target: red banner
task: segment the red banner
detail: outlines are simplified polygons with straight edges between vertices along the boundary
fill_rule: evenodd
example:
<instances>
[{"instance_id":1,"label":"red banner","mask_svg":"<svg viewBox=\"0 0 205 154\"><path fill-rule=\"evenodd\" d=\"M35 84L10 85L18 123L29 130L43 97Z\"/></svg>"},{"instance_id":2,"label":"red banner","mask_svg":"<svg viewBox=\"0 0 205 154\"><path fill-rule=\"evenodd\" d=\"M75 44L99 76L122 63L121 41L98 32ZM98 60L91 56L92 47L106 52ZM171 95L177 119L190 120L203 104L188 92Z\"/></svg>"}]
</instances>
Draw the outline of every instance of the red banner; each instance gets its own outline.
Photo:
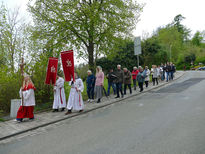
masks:
<instances>
[{"instance_id":1,"label":"red banner","mask_svg":"<svg viewBox=\"0 0 205 154\"><path fill-rule=\"evenodd\" d=\"M46 77L45 84L51 84L55 85L56 81L57 72L58 68L58 58L56 58L50 57L48 62L47 71Z\"/></svg>"},{"instance_id":2,"label":"red banner","mask_svg":"<svg viewBox=\"0 0 205 154\"><path fill-rule=\"evenodd\" d=\"M70 51L65 51L61 52L61 57L63 68L65 79L65 81L71 81L71 79L72 77L74 81L75 80L74 77L74 57L73 50L68 50Z\"/></svg>"}]
</instances>

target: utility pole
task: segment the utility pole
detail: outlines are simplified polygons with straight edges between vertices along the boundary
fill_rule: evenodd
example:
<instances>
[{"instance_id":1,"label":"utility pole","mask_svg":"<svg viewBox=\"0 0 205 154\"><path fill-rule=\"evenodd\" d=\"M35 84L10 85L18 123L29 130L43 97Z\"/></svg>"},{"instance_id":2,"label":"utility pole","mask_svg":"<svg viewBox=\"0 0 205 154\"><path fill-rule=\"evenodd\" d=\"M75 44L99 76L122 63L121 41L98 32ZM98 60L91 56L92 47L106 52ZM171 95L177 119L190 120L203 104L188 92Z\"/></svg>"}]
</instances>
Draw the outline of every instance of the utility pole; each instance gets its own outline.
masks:
<instances>
[{"instance_id":1,"label":"utility pole","mask_svg":"<svg viewBox=\"0 0 205 154\"><path fill-rule=\"evenodd\" d=\"M171 52L172 44L170 44L170 63L171 61Z\"/></svg>"}]
</instances>

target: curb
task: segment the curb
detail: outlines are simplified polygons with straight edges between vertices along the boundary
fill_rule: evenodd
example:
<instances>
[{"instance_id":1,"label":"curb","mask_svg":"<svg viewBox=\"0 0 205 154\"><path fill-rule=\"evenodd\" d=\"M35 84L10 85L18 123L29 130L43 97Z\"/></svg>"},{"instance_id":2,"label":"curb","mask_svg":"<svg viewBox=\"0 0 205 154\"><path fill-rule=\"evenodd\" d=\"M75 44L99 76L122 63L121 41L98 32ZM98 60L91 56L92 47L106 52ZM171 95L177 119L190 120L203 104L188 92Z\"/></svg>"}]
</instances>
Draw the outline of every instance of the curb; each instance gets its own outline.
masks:
<instances>
[{"instance_id":1,"label":"curb","mask_svg":"<svg viewBox=\"0 0 205 154\"><path fill-rule=\"evenodd\" d=\"M84 112L78 113L71 115L67 117L66 117L56 120L43 124L39 125L40 126L36 126L32 128L31 128L8 135L0 138L0 141L16 136L27 132L35 130L39 128L43 127L56 123L75 117L85 114L98 109L106 107L119 102L126 100L126 99L134 97L150 91L154 89L156 89L171 83L174 81L178 80L179 79L183 76L184 76L185 72L182 72L184 73L180 76L176 78L172 81L170 82L166 82L156 87L153 87L147 90L140 93L134 94L118 100L112 101L114 102L108 103L97 107L91 108L93 109L84 110Z\"/></svg>"}]
</instances>

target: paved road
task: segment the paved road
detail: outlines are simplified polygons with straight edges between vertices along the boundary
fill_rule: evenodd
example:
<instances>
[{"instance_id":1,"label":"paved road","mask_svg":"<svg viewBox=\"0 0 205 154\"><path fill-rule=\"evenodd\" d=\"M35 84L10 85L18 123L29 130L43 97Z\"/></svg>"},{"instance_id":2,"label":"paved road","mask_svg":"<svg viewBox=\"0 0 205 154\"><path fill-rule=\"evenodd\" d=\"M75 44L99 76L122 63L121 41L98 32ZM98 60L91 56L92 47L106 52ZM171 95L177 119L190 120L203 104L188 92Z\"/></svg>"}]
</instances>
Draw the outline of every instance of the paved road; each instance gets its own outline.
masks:
<instances>
[{"instance_id":1,"label":"paved road","mask_svg":"<svg viewBox=\"0 0 205 154\"><path fill-rule=\"evenodd\" d=\"M41 129L35 131L35 133L30 132L24 137L14 139L9 142L0 145L0 154L16 154L14 153L23 154L37 154L35 153L44 154L100 154L205 154L205 72L187 72L186 75L179 80L163 88L142 94L142 95L130 98L123 102L115 104L111 106L91 112L81 116L66 120L57 124Z\"/></svg>"}]
</instances>

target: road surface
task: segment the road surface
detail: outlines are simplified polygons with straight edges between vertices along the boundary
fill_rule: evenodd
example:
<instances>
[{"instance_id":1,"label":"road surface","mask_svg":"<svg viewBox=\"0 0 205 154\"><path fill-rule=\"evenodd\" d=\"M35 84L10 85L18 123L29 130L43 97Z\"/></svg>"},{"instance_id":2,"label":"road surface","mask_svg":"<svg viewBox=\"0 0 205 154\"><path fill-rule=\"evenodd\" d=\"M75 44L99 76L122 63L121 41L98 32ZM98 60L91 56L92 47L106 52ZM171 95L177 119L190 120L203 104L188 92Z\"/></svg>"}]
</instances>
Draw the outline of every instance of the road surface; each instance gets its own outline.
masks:
<instances>
[{"instance_id":1,"label":"road surface","mask_svg":"<svg viewBox=\"0 0 205 154\"><path fill-rule=\"evenodd\" d=\"M192 71L187 73L177 81L171 83L165 87L148 92L135 97L130 98L125 101L70 119L61 122L35 131L35 133L31 132L17 137L8 142L0 144L0 154L84 154L205 154L205 72L196 72Z\"/></svg>"}]
</instances>

